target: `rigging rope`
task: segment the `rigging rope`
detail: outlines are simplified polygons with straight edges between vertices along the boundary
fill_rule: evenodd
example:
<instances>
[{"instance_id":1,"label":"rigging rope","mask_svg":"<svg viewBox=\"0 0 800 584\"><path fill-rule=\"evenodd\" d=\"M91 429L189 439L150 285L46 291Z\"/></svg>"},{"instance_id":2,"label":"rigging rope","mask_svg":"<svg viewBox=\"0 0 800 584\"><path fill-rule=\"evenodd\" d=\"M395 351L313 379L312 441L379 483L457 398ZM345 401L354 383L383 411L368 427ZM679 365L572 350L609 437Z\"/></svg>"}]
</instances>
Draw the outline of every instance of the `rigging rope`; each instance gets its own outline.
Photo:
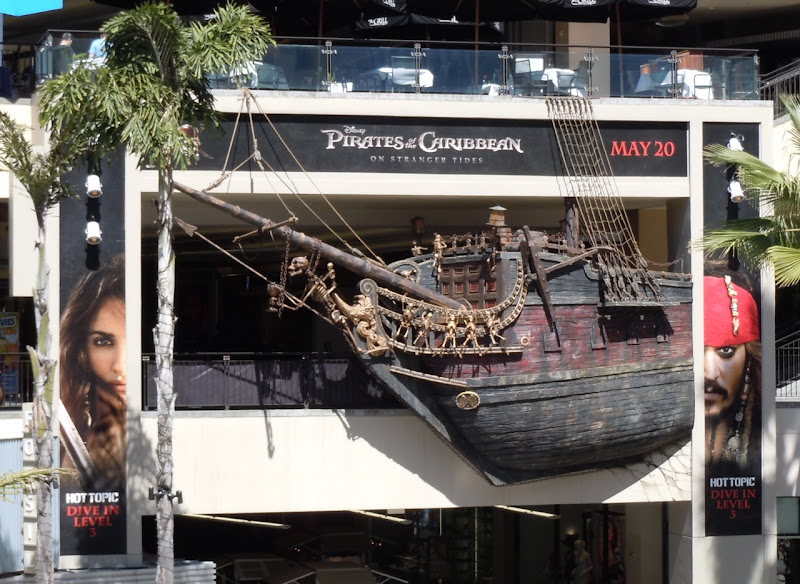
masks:
<instances>
[{"instance_id":1,"label":"rigging rope","mask_svg":"<svg viewBox=\"0 0 800 584\"><path fill-rule=\"evenodd\" d=\"M580 232L586 234L592 247L615 249L617 253L598 253L598 264L603 273L606 297L612 301L662 299L662 293L639 249L615 182L609 158L589 99L577 97L565 98L547 98L546 103L555 133L564 168L569 196L575 198L579 212ZM640 283L650 290L650 294L639 288Z\"/></svg>"},{"instance_id":2,"label":"rigging rope","mask_svg":"<svg viewBox=\"0 0 800 584\"><path fill-rule=\"evenodd\" d=\"M255 96L249 89L244 89L244 102L247 102L248 112L252 124L252 115L250 111L250 101L254 103L259 113L266 121L278 139L297 166L313 187L346 228L371 255L378 264L385 267L386 265L383 259L371 249L369 245L363 240L337 209L315 182L286 142L273 123L269 115L264 112ZM279 174L274 168L259 155L255 157L256 162L261 170L266 174L264 167L266 165L270 173L279 178L287 188L304 207L335 237L345 246L353 252L359 254L348 242L308 205L299 195L298 190L294 184L290 185ZM276 191L277 196L286 209L291 212Z\"/></svg>"}]
</instances>

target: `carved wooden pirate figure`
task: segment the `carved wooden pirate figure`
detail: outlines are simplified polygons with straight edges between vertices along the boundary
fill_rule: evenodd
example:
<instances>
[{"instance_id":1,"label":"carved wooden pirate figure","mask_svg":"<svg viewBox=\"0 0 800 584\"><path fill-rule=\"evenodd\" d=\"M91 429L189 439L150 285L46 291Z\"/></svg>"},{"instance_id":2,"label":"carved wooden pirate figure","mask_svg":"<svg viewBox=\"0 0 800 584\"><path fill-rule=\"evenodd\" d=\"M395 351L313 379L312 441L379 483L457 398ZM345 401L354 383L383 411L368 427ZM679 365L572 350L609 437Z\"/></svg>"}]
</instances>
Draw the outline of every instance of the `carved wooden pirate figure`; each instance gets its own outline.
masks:
<instances>
[{"instance_id":1,"label":"carved wooden pirate figure","mask_svg":"<svg viewBox=\"0 0 800 584\"><path fill-rule=\"evenodd\" d=\"M704 369L705 380L704 401L706 424L706 464L725 462L747 465L748 456L755 458L760 457L760 369L761 353L759 319L756 302L749 291L733 282L730 275L722 277L704 277L704 326L705 330Z\"/></svg>"}]
</instances>

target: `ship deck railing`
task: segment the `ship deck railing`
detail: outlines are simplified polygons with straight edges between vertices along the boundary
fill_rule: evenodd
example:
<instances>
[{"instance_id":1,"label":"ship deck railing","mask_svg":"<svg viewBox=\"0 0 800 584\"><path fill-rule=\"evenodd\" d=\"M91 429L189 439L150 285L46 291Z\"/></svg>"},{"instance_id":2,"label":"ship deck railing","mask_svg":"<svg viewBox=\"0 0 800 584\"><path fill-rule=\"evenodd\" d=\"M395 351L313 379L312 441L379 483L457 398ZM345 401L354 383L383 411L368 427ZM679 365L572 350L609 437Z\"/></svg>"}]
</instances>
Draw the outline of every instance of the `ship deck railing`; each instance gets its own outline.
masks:
<instances>
[{"instance_id":1,"label":"ship deck railing","mask_svg":"<svg viewBox=\"0 0 800 584\"><path fill-rule=\"evenodd\" d=\"M454 95L547 97L553 95L600 97L631 97L712 100L760 100L758 51L747 49L729 49L533 44L490 42L476 43L344 38L301 38L275 37L277 44L261 59L240 70L219 71L208 78L211 88L221 90L245 87L255 90L322 92L338 94L362 93L379 94L425 93ZM76 63L87 59L88 44L100 33L73 31L71 62L64 54L64 48L58 43L63 31L47 31L35 51L36 84L40 84L65 72ZM102 62L92 62L91 66L102 66Z\"/></svg>"}]
</instances>

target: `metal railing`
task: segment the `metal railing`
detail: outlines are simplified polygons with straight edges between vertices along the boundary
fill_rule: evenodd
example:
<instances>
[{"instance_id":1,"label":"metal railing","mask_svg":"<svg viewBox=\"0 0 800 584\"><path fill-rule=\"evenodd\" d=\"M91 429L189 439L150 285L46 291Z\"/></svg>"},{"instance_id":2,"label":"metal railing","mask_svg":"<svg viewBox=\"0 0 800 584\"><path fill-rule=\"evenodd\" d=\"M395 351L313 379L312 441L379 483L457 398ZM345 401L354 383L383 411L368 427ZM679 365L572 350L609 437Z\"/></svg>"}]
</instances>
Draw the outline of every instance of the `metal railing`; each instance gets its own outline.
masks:
<instances>
[{"instance_id":1,"label":"metal railing","mask_svg":"<svg viewBox=\"0 0 800 584\"><path fill-rule=\"evenodd\" d=\"M176 407L185 409L272 408L300 408L333 409L346 408L391 409L400 408L399 404L365 373L355 358L337 359L305 354L277 355L231 354L205 354L201 355L176 355L174 362L174 383L178 395ZM33 375L29 355L25 353L8 353L1 356L0 385L1 389L0 408L20 408L22 403L33 401ZM144 410L156 409L155 362L153 355L143 355L142 371L143 405Z\"/></svg>"},{"instance_id":2,"label":"metal railing","mask_svg":"<svg viewBox=\"0 0 800 584\"><path fill-rule=\"evenodd\" d=\"M759 89L762 100L772 100L774 104L774 114L776 118L786 114L786 109L780 98L781 95L789 95L800 96L800 60L796 60L762 77L759 84Z\"/></svg>"},{"instance_id":3,"label":"metal railing","mask_svg":"<svg viewBox=\"0 0 800 584\"><path fill-rule=\"evenodd\" d=\"M38 48L36 45L2 44L2 67L0 67L0 97L12 101L22 98L30 98L36 86L35 66Z\"/></svg>"},{"instance_id":4,"label":"metal railing","mask_svg":"<svg viewBox=\"0 0 800 584\"><path fill-rule=\"evenodd\" d=\"M479 43L468 48L452 43L407 43L396 46L341 38L307 45L292 39L282 39L264 58L245 71L220 72L209 80L213 89L231 89L244 86L264 90L297 90L339 93L359 92L380 93L423 93L543 96L552 95L581 95L593 97L638 97L712 99L758 99L758 59L755 51L726 51L702 49L679 50L664 48L567 46Z\"/></svg>"},{"instance_id":5,"label":"metal railing","mask_svg":"<svg viewBox=\"0 0 800 584\"><path fill-rule=\"evenodd\" d=\"M776 397L789 401L795 401L800 399L800 331L796 331L776 340L775 346L776 366Z\"/></svg>"},{"instance_id":6,"label":"metal railing","mask_svg":"<svg viewBox=\"0 0 800 584\"><path fill-rule=\"evenodd\" d=\"M365 373L355 358L341 359L321 357L307 354L271 355L237 354L206 354L202 355L176 355L174 362L174 385L177 395L176 408L226 409L233 408L305 408L328 409L351 408L398 408L399 404ZM144 355L142 369L143 409L156 409L156 363L153 355Z\"/></svg>"},{"instance_id":7,"label":"metal railing","mask_svg":"<svg viewBox=\"0 0 800 584\"><path fill-rule=\"evenodd\" d=\"M208 77L211 89L232 89L247 87L252 89L341 93L360 92L541 96L554 95L580 95L592 97L627 97L713 99L759 99L757 52L752 50L686 49L631 47L565 46L522 44L423 42L352 39L301 39L276 37L277 44L262 59L240 69L220 71ZM61 45L62 31L48 31L37 50L36 73L38 83L57 76L81 61L102 67L102 61L88 59L88 46L98 33L89 31L74 31L70 46Z\"/></svg>"},{"instance_id":8,"label":"metal railing","mask_svg":"<svg viewBox=\"0 0 800 584\"><path fill-rule=\"evenodd\" d=\"M0 370L0 408L16 408L21 407L22 403L33 401L33 375L29 353L6 353L0 355L0 362L3 366Z\"/></svg>"}]
</instances>

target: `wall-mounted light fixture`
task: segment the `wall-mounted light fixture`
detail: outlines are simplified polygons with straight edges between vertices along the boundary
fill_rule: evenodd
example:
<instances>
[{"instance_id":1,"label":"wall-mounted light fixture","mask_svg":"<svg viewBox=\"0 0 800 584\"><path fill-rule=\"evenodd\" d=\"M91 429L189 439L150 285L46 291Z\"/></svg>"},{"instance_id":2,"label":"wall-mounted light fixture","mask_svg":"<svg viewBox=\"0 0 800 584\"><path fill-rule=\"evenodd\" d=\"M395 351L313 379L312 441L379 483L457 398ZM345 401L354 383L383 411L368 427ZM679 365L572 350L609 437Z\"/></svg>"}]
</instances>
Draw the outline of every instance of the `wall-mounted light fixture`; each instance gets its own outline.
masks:
<instances>
[{"instance_id":1,"label":"wall-mounted light fixture","mask_svg":"<svg viewBox=\"0 0 800 584\"><path fill-rule=\"evenodd\" d=\"M102 240L102 231L100 225L100 198L103 192L100 177L102 173L100 161L94 154L90 154L87 161L88 173L85 185L87 197L86 202L86 219L87 223L85 228L86 254L85 266L90 270L98 270L100 265L100 244Z\"/></svg>"},{"instance_id":2,"label":"wall-mounted light fixture","mask_svg":"<svg viewBox=\"0 0 800 584\"><path fill-rule=\"evenodd\" d=\"M728 148L735 151L743 151L744 149L742 143L744 139L743 135L731 132L731 136L727 144Z\"/></svg>"},{"instance_id":3,"label":"wall-mounted light fixture","mask_svg":"<svg viewBox=\"0 0 800 584\"><path fill-rule=\"evenodd\" d=\"M149 500L159 500L163 497L167 497L171 501L177 499L179 504L183 504L183 497L181 489L175 492L168 491L162 488L149 487L148 492L148 496Z\"/></svg>"},{"instance_id":4,"label":"wall-mounted light fixture","mask_svg":"<svg viewBox=\"0 0 800 584\"><path fill-rule=\"evenodd\" d=\"M739 216L739 205L745 198L744 191L738 175L740 167L736 164L730 164L726 170L726 179L728 182L727 220L732 221L738 220ZM727 146L730 150L736 152L743 152L744 135L731 131ZM733 272L739 269L739 261L735 250L731 249L728 253L728 266Z\"/></svg>"},{"instance_id":5,"label":"wall-mounted light fixture","mask_svg":"<svg viewBox=\"0 0 800 584\"><path fill-rule=\"evenodd\" d=\"M745 199L742 187L740 182L735 178L729 182L728 191L731 202L735 203L739 203Z\"/></svg>"},{"instance_id":6,"label":"wall-mounted light fixture","mask_svg":"<svg viewBox=\"0 0 800 584\"><path fill-rule=\"evenodd\" d=\"M726 175L729 185L727 190L729 194L729 198L732 203L740 203L745 198L742 186L738 176L738 165L732 164L726 169ZM744 139L743 135L731 132L730 137L727 143L727 147L733 151L740 152L744 151L743 145Z\"/></svg>"},{"instance_id":7,"label":"wall-mounted light fixture","mask_svg":"<svg viewBox=\"0 0 800 584\"><path fill-rule=\"evenodd\" d=\"M403 517L397 517L389 515L382 514L369 511L359 510L350 510L350 512L357 514L363 515L369 517L388 521L408 525L412 523L412 521Z\"/></svg>"},{"instance_id":8,"label":"wall-mounted light fixture","mask_svg":"<svg viewBox=\"0 0 800 584\"><path fill-rule=\"evenodd\" d=\"M496 508L518 513L532 515L549 519L559 519L561 515L539 511L523 508L510 506L500 505L495 505L495 509Z\"/></svg>"},{"instance_id":9,"label":"wall-mounted light fixture","mask_svg":"<svg viewBox=\"0 0 800 584\"><path fill-rule=\"evenodd\" d=\"M86 243L90 245L98 245L102 240L102 232L100 228L99 222L95 221L89 221L86 226L85 233Z\"/></svg>"},{"instance_id":10,"label":"wall-mounted light fixture","mask_svg":"<svg viewBox=\"0 0 800 584\"><path fill-rule=\"evenodd\" d=\"M89 174L86 182L87 196L91 198L96 198L102 195L102 185L98 174Z\"/></svg>"},{"instance_id":11,"label":"wall-mounted light fixture","mask_svg":"<svg viewBox=\"0 0 800 584\"><path fill-rule=\"evenodd\" d=\"M100 226L100 202L99 198L102 193L102 184L100 183L99 170L95 169L90 171L85 184L87 193L86 208L86 215L87 225L85 231L85 235L86 243L93 246L98 245L102 240L102 232Z\"/></svg>"}]
</instances>

